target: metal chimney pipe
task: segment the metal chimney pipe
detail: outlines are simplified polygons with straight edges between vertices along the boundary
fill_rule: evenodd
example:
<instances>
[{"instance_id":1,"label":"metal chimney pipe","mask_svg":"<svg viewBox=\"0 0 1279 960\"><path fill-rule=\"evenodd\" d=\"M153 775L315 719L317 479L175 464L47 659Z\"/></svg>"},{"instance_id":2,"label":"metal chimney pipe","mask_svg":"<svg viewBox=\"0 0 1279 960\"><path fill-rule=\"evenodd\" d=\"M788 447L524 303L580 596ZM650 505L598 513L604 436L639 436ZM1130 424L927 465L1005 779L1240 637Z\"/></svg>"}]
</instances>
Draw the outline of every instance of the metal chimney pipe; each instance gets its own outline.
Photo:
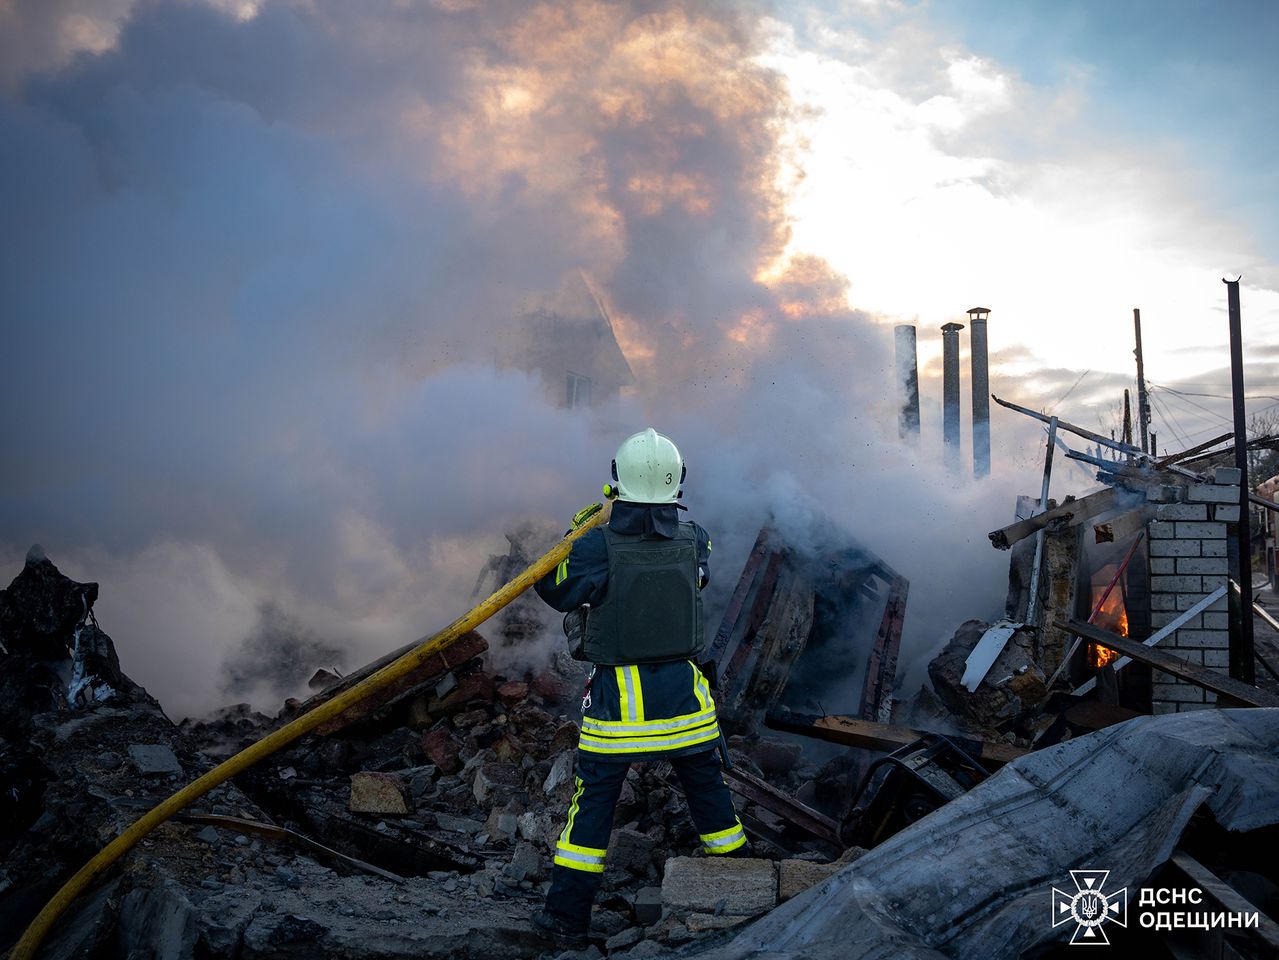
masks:
<instances>
[{"instance_id":1,"label":"metal chimney pipe","mask_svg":"<svg viewBox=\"0 0 1279 960\"><path fill-rule=\"evenodd\" d=\"M941 327L943 335L943 424L944 460L947 470L953 473L959 473L961 447L960 428L960 381L958 332L965 326L951 322Z\"/></svg>"},{"instance_id":2,"label":"metal chimney pipe","mask_svg":"<svg viewBox=\"0 0 1279 960\"><path fill-rule=\"evenodd\" d=\"M917 442L920 434L920 406L918 384L917 349L916 326L904 324L895 326L896 382L899 401L899 437L910 442Z\"/></svg>"},{"instance_id":3,"label":"metal chimney pipe","mask_svg":"<svg viewBox=\"0 0 1279 960\"><path fill-rule=\"evenodd\" d=\"M974 476L978 478L989 476L991 467L990 450L990 398L988 366L987 320L990 310L984 307L969 308L970 324L973 450Z\"/></svg>"}]
</instances>

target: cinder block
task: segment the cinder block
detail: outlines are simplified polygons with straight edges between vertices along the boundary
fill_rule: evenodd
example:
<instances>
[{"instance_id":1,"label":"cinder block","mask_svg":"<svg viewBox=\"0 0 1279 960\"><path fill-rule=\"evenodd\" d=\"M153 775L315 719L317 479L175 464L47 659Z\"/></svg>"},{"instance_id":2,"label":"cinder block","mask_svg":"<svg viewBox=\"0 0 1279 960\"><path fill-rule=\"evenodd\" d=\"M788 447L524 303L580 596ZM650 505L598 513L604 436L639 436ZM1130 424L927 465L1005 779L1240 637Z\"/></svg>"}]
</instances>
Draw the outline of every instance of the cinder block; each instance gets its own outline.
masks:
<instances>
[{"instance_id":1,"label":"cinder block","mask_svg":"<svg viewBox=\"0 0 1279 960\"><path fill-rule=\"evenodd\" d=\"M1176 559L1176 572L1180 574L1227 574L1227 561L1225 557L1217 558L1187 557Z\"/></svg>"},{"instance_id":2,"label":"cinder block","mask_svg":"<svg viewBox=\"0 0 1279 960\"><path fill-rule=\"evenodd\" d=\"M1174 703L1162 701L1152 701L1152 715L1162 715L1178 713L1178 705Z\"/></svg>"},{"instance_id":3,"label":"cinder block","mask_svg":"<svg viewBox=\"0 0 1279 960\"><path fill-rule=\"evenodd\" d=\"M1152 610L1150 616L1152 631L1165 627L1179 617L1181 614L1174 610ZM1199 614L1186 623L1187 628L1196 629L1201 625L1198 620Z\"/></svg>"},{"instance_id":4,"label":"cinder block","mask_svg":"<svg viewBox=\"0 0 1279 960\"><path fill-rule=\"evenodd\" d=\"M1228 649L1205 649L1201 651L1204 666L1225 671L1229 666L1229 653Z\"/></svg>"},{"instance_id":5,"label":"cinder block","mask_svg":"<svg viewBox=\"0 0 1279 960\"><path fill-rule=\"evenodd\" d=\"M1152 540L1149 545L1151 557L1200 557L1201 541L1198 539L1165 539L1163 540Z\"/></svg>"},{"instance_id":6,"label":"cinder block","mask_svg":"<svg viewBox=\"0 0 1279 960\"><path fill-rule=\"evenodd\" d=\"M1151 576L1150 581L1151 591L1170 592L1192 592L1199 591L1201 587L1201 577L1197 576Z\"/></svg>"},{"instance_id":7,"label":"cinder block","mask_svg":"<svg viewBox=\"0 0 1279 960\"><path fill-rule=\"evenodd\" d=\"M1242 479L1242 471L1236 467L1217 467L1214 471L1213 483L1219 485L1237 485L1241 483Z\"/></svg>"},{"instance_id":8,"label":"cinder block","mask_svg":"<svg viewBox=\"0 0 1279 960\"><path fill-rule=\"evenodd\" d=\"M1161 505L1157 510L1157 519L1161 521L1208 521L1208 507L1203 504L1190 504L1176 503Z\"/></svg>"},{"instance_id":9,"label":"cinder block","mask_svg":"<svg viewBox=\"0 0 1279 960\"><path fill-rule=\"evenodd\" d=\"M1226 536L1225 524L1213 522L1184 522L1178 521L1176 525L1176 536L1182 538L1222 539Z\"/></svg>"},{"instance_id":10,"label":"cinder block","mask_svg":"<svg viewBox=\"0 0 1279 960\"><path fill-rule=\"evenodd\" d=\"M1218 589L1226 586L1228 577L1223 574L1207 574L1202 577L1202 585L1201 589L1206 593L1210 593Z\"/></svg>"},{"instance_id":11,"label":"cinder block","mask_svg":"<svg viewBox=\"0 0 1279 960\"><path fill-rule=\"evenodd\" d=\"M1226 612L1207 612L1202 615L1203 625L1204 629L1211 629L1228 630L1229 624L1229 614Z\"/></svg>"},{"instance_id":12,"label":"cinder block","mask_svg":"<svg viewBox=\"0 0 1279 960\"><path fill-rule=\"evenodd\" d=\"M1203 693L1201 689L1191 684L1177 682L1179 683L1152 683L1152 700L1160 700L1179 703L1186 702L1203 702Z\"/></svg>"},{"instance_id":13,"label":"cinder block","mask_svg":"<svg viewBox=\"0 0 1279 960\"><path fill-rule=\"evenodd\" d=\"M1176 605L1177 595L1173 593L1152 593L1150 596L1150 606L1152 611L1176 611Z\"/></svg>"},{"instance_id":14,"label":"cinder block","mask_svg":"<svg viewBox=\"0 0 1279 960\"><path fill-rule=\"evenodd\" d=\"M666 861L662 885L663 904L673 910L713 912L725 915L752 916L773 909L777 902L777 872L772 861L761 859L737 859L722 857L693 858L674 857Z\"/></svg>"},{"instance_id":15,"label":"cinder block","mask_svg":"<svg viewBox=\"0 0 1279 960\"><path fill-rule=\"evenodd\" d=\"M1212 702L1206 702L1204 703L1182 703L1178 704L1178 712L1189 712L1197 710L1214 709L1216 705Z\"/></svg>"},{"instance_id":16,"label":"cinder block","mask_svg":"<svg viewBox=\"0 0 1279 960\"><path fill-rule=\"evenodd\" d=\"M1217 693L1210 691L1203 691L1203 699L1206 704L1215 704L1217 700Z\"/></svg>"},{"instance_id":17,"label":"cinder block","mask_svg":"<svg viewBox=\"0 0 1279 960\"><path fill-rule=\"evenodd\" d=\"M1149 561L1149 573L1156 575L1170 575L1176 572L1174 559L1170 557L1152 557Z\"/></svg>"},{"instance_id":18,"label":"cinder block","mask_svg":"<svg viewBox=\"0 0 1279 960\"><path fill-rule=\"evenodd\" d=\"M1240 508L1238 504L1230 505L1221 504L1214 507L1214 520L1229 523L1238 523L1240 516Z\"/></svg>"},{"instance_id":19,"label":"cinder block","mask_svg":"<svg viewBox=\"0 0 1279 960\"><path fill-rule=\"evenodd\" d=\"M1168 539L1175 537L1175 523L1171 521L1158 521L1153 521L1148 524L1148 535L1151 540Z\"/></svg>"},{"instance_id":20,"label":"cinder block","mask_svg":"<svg viewBox=\"0 0 1279 960\"><path fill-rule=\"evenodd\" d=\"M1161 503L1172 502L1176 502L1182 499L1181 493L1183 488L1171 485L1151 486L1146 491L1146 497L1147 501Z\"/></svg>"},{"instance_id":21,"label":"cinder block","mask_svg":"<svg viewBox=\"0 0 1279 960\"><path fill-rule=\"evenodd\" d=\"M1193 647L1206 648L1221 648L1228 647L1229 640L1227 631L1194 629L1178 629L1176 637L1176 646L1180 648L1189 648Z\"/></svg>"},{"instance_id":22,"label":"cinder block","mask_svg":"<svg viewBox=\"0 0 1279 960\"><path fill-rule=\"evenodd\" d=\"M1202 665L1202 655L1203 651L1199 649L1188 649L1177 647L1169 647L1169 652L1173 652L1174 655L1187 662L1196 665ZM1167 648L1169 641L1166 640L1159 646Z\"/></svg>"},{"instance_id":23,"label":"cinder block","mask_svg":"<svg viewBox=\"0 0 1279 960\"><path fill-rule=\"evenodd\" d=\"M1210 539L1201 541L1201 555L1207 557L1225 557L1227 554L1227 544L1225 538L1221 539Z\"/></svg>"},{"instance_id":24,"label":"cinder block","mask_svg":"<svg viewBox=\"0 0 1279 960\"><path fill-rule=\"evenodd\" d=\"M1238 502L1239 494L1237 486L1222 486L1202 484L1196 484L1189 487L1187 494L1187 500L1194 502L1219 503Z\"/></svg>"}]
</instances>

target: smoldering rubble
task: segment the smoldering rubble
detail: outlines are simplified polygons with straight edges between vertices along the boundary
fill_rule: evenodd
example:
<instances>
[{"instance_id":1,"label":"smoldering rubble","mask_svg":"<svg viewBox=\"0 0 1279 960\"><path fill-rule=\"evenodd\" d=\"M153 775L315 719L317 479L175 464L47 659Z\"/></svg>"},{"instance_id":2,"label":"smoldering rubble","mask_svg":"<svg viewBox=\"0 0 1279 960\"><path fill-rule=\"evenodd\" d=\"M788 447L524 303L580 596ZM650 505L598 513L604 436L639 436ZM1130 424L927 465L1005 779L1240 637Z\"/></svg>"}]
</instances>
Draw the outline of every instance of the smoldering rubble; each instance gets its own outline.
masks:
<instances>
[{"instance_id":1,"label":"smoldering rubble","mask_svg":"<svg viewBox=\"0 0 1279 960\"><path fill-rule=\"evenodd\" d=\"M1276 885L1279 695L1130 639L1146 633L1178 651L1187 618L1152 601L1166 585L1133 566L1160 558L1176 522L1165 520L1238 495L1237 477L1210 467L1188 480L1136 463L1117 469L1098 493L1041 509L990 535L994 546L1012 547L1005 619L965 622L929 665L930 685L911 694L896 678L911 582L863 544L843 535L797 545L775 524L760 530L710 640L731 787L753 848L750 859L704 857L668 764L633 766L621 795L589 947L570 956L849 956L970 957L1038 955L1078 934L1073 925L1047 922L1054 885L1103 862L1124 889L1196 883L1220 910L1246 908L1259 922L1230 936L1234 956L1264 956L1275 939ZM531 637L535 624L517 605L225 784L154 831L69 908L40 956L363 957L534 957L563 953L533 936L530 920L546 891L552 851L571 798L583 665L562 655L544 669L514 672L500 651ZM14 937L77 867L146 810L218 762L355 686L415 643L353 671L316 662L308 699L287 699L273 716L239 703L177 725L123 672L113 642L94 618L97 584L73 582L36 548L1 599L5 832L0 925ZM1167 936L1134 923L1105 925L1112 942L1146 950ZM1203 552L1224 532L1207 523L1187 529ZM500 555L480 570L479 581L512 573ZM1129 669L1102 655L1108 643L1136 657ZM1044 533L1039 568L1021 545ZM516 530L509 557L532 555ZM1193 643L1212 634L1201 617Z\"/></svg>"}]
</instances>

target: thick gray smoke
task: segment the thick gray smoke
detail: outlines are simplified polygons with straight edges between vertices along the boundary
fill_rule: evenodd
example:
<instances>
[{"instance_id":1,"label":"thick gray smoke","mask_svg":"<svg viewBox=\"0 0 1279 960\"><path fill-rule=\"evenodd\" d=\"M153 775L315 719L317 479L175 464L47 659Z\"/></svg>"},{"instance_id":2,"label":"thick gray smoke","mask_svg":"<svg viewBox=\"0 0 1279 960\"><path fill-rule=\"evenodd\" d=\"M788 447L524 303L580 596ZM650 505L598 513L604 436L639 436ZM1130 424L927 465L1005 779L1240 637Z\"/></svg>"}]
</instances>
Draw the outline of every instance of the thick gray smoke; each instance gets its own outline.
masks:
<instances>
[{"instance_id":1,"label":"thick gray smoke","mask_svg":"<svg viewBox=\"0 0 1279 960\"><path fill-rule=\"evenodd\" d=\"M559 523L597 493L618 440L650 423L675 438L689 459L688 506L714 536L717 591L729 588L760 525L771 515L801 538L814 523L846 529L913 580L907 639L918 660L963 619L999 612L1006 557L989 549L984 532L1012 518L1012 488L1003 480L976 487L944 477L935 456L897 446L890 327L846 307L844 284L817 260L773 269L787 238L778 135L789 108L781 81L753 62L755 11L735 3L277 1L258 3L137 2L101 51L49 57L3 77L11 92L0 98L0 182L5 193L0 274L6 341L0 360L5 469L0 476L0 541L13 559L38 539L71 576L102 581L99 613L127 668L180 716L220 704L228 664L243 674L283 616L295 635L323 637L353 666L445 623L466 608L478 569L506 546L501 532L528 518ZM579 268L591 276L611 313L638 382L628 395L586 411L555 407L534 374L494 368L498 340L521 299ZM60 36L43 4L5 7L9 27Z\"/></svg>"}]
</instances>

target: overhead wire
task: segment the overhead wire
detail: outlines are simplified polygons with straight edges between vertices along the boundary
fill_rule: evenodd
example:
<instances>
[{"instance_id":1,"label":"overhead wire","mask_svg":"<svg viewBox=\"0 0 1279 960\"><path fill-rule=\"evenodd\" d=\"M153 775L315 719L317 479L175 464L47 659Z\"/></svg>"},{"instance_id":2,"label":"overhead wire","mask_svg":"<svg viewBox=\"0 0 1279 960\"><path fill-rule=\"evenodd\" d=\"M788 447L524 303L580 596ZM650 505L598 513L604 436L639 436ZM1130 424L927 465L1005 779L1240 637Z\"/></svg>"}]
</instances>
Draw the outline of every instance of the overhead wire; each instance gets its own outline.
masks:
<instances>
[{"instance_id":1,"label":"overhead wire","mask_svg":"<svg viewBox=\"0 0 1279 960\"><path fill-rule=\"evenodd\" d=\"M1174 438L1186 446L1191 445L1187 439L1186 435L1179 422L1171 413L1166 405L1158 395L1158 391L1148 391L1150 402L1157 407L1163 420L1173 434Z\"/></svg>"}]
</instances>

